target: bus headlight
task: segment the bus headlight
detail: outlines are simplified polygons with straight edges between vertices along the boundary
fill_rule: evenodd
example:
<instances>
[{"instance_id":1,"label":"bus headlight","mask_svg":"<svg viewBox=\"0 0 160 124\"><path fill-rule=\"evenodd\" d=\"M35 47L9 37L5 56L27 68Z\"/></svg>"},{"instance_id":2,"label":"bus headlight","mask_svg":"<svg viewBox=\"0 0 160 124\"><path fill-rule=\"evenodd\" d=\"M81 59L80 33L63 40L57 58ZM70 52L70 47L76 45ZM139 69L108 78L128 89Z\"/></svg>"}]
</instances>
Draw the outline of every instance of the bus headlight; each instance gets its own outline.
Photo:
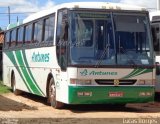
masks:
<instances>
[{"instance_id":1,"label":"bus headlight","mask_svg":"<svg viewBox=\"0 0 160 124\"><path fill-rule=\"evenodd\" d=\"M148 85L153 85L154 84L153 80L145 80L145 84Z\"/></svg>"},{"instance_id":2,"label":"bus headlight","mask_svg":"<svg viewBox=\"0 0 160 124\"><path fill-rule=\"evenodd\" d=\"M154 80L139 80L138 83L138 85L154 85Z\"/></svg>"},{"instance_id":3,"label":"bus headlight","mask_svg":"<svg viewBox=\"0 0 160 124\"><path fill-rule=\"evenodd\" d=\"M145 80L139 80L138 83L138 85L145 85Z\"/></svg>"},{"instance_id":4,"label":"bus headlight","mask_svg":"<svg viewBox=\"0 0 160 124\"><path fill-rule=\"evenodd\" d=\"M86 85L91 85L91 80L84 80L74 79L70 79L70 83L73 84Z\"/></svg>"}]
</instances>

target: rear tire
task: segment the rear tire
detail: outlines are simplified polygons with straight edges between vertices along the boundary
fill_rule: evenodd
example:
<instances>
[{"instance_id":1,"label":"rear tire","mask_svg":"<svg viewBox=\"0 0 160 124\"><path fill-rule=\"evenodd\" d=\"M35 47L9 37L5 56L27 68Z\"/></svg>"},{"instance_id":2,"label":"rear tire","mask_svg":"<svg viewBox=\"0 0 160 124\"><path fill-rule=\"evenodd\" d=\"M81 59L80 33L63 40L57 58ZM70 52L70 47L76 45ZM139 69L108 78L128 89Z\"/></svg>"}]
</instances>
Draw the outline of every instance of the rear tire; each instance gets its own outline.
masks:
<instances>
[{"instance_id":1,"label":"rear tire","mask_svg":"<svg viewBox=\"0 0 160 124\"><path fill-rule=\"evenodd\" d=\"M11 83L12 91L15 95L19 95L23 92L21 91L16 89L16 82L14 73L13 72L11 79Z\"/></svg>"},{"instance_id":2,"label":"rear tire","mask_svg":"<svg viewBox=\"0 0 160 124\"><path fill-rule=\"evenodd\" d=\"M57 108L55 109L59 109L63 108L64 105L65 104L56 100L56 88L54 80L54 78L51 78L49 83L48 86L49 84L48 89L48 101L52 107Z\"/></svg>"}]
</instances>

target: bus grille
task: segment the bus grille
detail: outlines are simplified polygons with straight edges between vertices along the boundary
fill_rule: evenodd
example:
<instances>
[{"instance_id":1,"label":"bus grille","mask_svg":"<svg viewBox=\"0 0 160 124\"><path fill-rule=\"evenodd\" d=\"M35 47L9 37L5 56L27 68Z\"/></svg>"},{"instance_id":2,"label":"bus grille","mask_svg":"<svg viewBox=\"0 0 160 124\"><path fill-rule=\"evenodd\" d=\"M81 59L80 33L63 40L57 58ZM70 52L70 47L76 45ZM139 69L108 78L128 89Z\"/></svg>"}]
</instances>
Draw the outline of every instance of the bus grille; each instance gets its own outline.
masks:
<instances>
[{"instance_id":1,"label":"bus grille","mask_svg":"<svg viewBox=\"0 0 160 124\"><path fill-rule=\"evenodd\" d=\"M109 79L96 79L95 82L100 85L115 85L114 82L114 80L113 79L107 80ZM119 80L118 86L119 85L134 85L135 84L137 80Z\"/></svg>"}]
</instances>

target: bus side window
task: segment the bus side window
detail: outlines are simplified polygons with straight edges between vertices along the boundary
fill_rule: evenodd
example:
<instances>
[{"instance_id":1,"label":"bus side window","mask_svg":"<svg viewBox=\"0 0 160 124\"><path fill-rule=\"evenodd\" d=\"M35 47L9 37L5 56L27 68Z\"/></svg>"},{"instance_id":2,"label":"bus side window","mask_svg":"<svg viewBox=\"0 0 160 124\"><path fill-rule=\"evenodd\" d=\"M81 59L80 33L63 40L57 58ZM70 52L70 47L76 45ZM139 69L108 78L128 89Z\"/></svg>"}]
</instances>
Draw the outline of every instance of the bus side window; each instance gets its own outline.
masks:
<instances>
[{"instance_id":1,"label":"bus side window","mask_svg":"<svg viewBox=\"0 0 160 124\"><path fill-rule=\"evenodd\" d=\"M10 31L9 31L5 33L5 42L4 47L7 48L10 46Z\"/></svg>"},{"instance_id":2,"label":"bus side window","mask_svg":"<svg viewBox=\"0 0 160 124\"><path fill-rule=\"evenodd\" d=\"M16 43L16 30L18 29L15 29L11 31L11 47L15 47Z\"/></svg>"},{"instance_id":3,"label":"bus side window","mask_svg":"<svg viewBox=\"0 0 160 124\"><path fill-rule=\"evenodd\" d=\"M55 17L53 16L50 17L44 20L44 26L45 24L44 29L44 41L47 43L51 43L53 46L54 33L55 21Z\"/></svg>"},{"instance_id":4,"label":"bus side window","mask_svg":"<svg viewBox=\"0 0 160 124\"><path fill-rule=\"evenodd\" d=\"M34 24L33 29L33 39L32 43L40 43L41 41L42 35L43 21L41 20L39 21L34 23L33 26Z\"/></svg>"},{"instance_id":5,"label":"bus side window","mask_svg":"<svg viewBox=\"0 0 160 124\"><path fill-rule=\"evenodd\" d=\"M68 34L68 24L67 15L67 11L65 10L61 10L63 11L59 11L58 14L57 29L56 39L57 49L57 56L58 62L62 70L64 71L66 70L67 62L67 50Z\"/></svg>"},{"instance_id":6,"label":"bus side window","mask_svg":"<svg viewBox=\"0 0 160 124\"><path fill-rule=\"evenodd\" d=\"M30 25L25 26L25 40L24 44L26 45L30 45L31 44L32 36L32 24L28 24Z\"/></svg>"},{"instance_id":7,"label":"bus side window","mask_svg":"<svg viewBox=\"0 0 160 124\"><path fill-rule=\"evenodd\" d=\"M25 28L21 27L19 29L18 27L17 34L18 32L17 37L17 44L16 42L17 47L18 47L22 46L23 42L24 29Z\"/></svg>"}]
</instances>

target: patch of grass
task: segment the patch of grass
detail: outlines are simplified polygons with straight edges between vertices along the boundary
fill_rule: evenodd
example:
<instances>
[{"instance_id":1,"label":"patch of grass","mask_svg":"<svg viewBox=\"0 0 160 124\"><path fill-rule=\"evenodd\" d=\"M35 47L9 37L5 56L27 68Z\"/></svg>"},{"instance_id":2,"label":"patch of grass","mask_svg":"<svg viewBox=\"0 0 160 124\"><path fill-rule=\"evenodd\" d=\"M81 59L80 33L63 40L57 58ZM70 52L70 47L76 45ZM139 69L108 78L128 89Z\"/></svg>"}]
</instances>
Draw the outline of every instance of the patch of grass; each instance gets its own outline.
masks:
<instances>
[{"instance_id":1,"label":"patch of grass","mask_svg":"<svg viewBox=\"0 0 160 124\"><path fill-rule=\"evenodd\" d=\"M2 81L0 81L0 94L8 93L11 92L11 89L8 87L2 84Z\"/></svg>"}]
</instances>

